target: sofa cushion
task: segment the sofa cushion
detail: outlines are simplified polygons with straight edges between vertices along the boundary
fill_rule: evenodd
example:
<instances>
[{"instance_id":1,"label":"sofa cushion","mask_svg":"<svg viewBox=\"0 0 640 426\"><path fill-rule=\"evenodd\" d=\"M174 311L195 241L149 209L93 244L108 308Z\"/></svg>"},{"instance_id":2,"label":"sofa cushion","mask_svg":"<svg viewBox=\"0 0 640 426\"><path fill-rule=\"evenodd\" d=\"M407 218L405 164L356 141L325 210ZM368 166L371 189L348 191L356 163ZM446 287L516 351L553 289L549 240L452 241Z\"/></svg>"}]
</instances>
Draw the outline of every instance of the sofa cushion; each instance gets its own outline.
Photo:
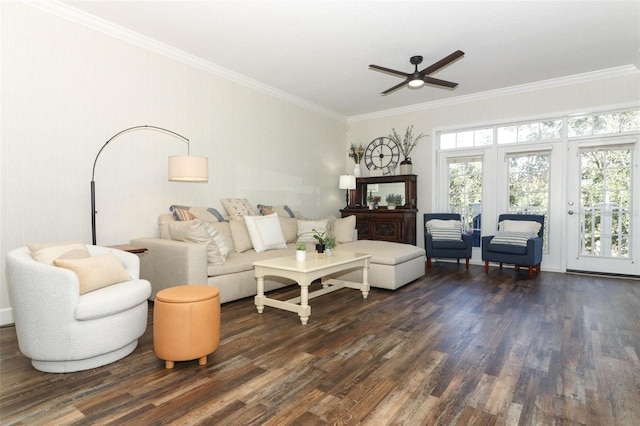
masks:
<instances>
[{"instance_id":1,"label":"sofa cushion","mask_svg":"<svg viewBox=\"0 0 640 426\"><path fill-rule=\"evenodd\" d=\"M286 205L278 206L271 206L260 204L258 204L257 207L261 215L269 215L275 213L280 217L291 218L296 218L296 215L290 207Z\"/></svg>"},{"instance_id":2,"label":"sofa cushion","mask_svg":"<svg viewBox=\"0 0 640 426\"><path fill-rule=\"evenodd\" d=\"M335 238L337 243L345 243L353 241L354 232L356 223L356 215L351 215L344 218L336 219L333 224L332 234Z\"/></svg>"},{"instance_id":3,"label":"sofa cushion","mask_svg":"<svg viewBox=\"0 0 640 426\"><path fill-rule=\"evenodd\" d=\"M229 220L231 235L233 240L234 250L239 253L244 252L253 248L251 240L246 224L245 220L243 218L235 220Z\"/></svg>"},{"instance_id":4,"label":"sofa cushion","mask_svg":"<svg viewBox=\"0 0 640 426\"><path fill-rule=\"evenodd\" d=\"M222 204L230 218L230 219L235 220L241 219L247 215L252 216L256 216L260 214L251 204L247 199L238 199L226 198L224 199L220 199L221 204Z\"/></svg>"},{"instance_id":5,"label":"sofa cushion","mask_svg":"<svg viewBox=\"0 0 640 426\"><path fill-rule=\"evenodd\" d=\"M416 246L408 244L383 241L373 240L359 240L337 246L336 251L347 251L352 252L367 253L372 255L371 263L390 265L396 265L417 258L425 256L425 250Z\"/></svg>"},{"instance_id":6,"label":"sofa cushion","mask_svg":"<svg viewBox=\"0 0 640 426\"><path fill-rule=\"evenodd\" d=\"M466 249L466 244L462 239L446 240L435 240L435 238L432 242L433 249Z\"/></svg>"},{"instance_id":7,"label":"sofa cushion","mask_svg":"<svg viewBox=\"0 0 640 426\"><path fill-rule=\"evenodd\" d=\"M499 253L510 254L523 255L527 253L527 246L522 246L506 244L499 244L489 243L486 251Z\"/></svg>"},{"instance_id":8,"label":"sofa cushion","mask_svg":"<svg viewBox=\"0 0 640 426\"><path fill-rule=\"evenodd\" d=\"M229 252L234 250L233 238L232 238L229 221L225 221L223 222L208 222L207 225L216 230L219 234L219 238L214 238L214 240L219 249L221 253L225 253L228 254Z\"/></svg>"},{"instance_id":9,"label":"sofa cushion","mask_svg":"<svg viewBox=\"0 0 640 426\"><path fill-rule=\"evenodd\" d=\"M94 291L81 295L74 309L74 316L77 321L90 320L110 316L130 309L143 303L147 303L147 299L151 293L151 287L148 281L144 280L133 280L125 282L118 283L102 288L98 291Z\"/></svg>"},{"instance_id":10,"label":"sofa cushion","mask_svg":"<svg viewBox=\"0 0 640 426\"><path fill-rule=\"evenodd\" d=\"M240 253L236 252L230 252L225 264L221 266L208 265L208 276L217 276L255 270L252 263L256 261L286 256L295 256L295 243L288 244L286 249L271 250L258 253L252 249Z\"/></svg>"},{"instance_id":11,"label":"sofa cushion","mask_svg":"<svg viewBox=\"0 0 640 426\"><path fill-rule=\"evenodd\" d=\"M429 233L431 233L432 229L437 228L454 228L461 229L461 222L458 220L456 220L430 219L432 220L427 221L425 225Z\"/></svg>"},{"instance_id":12,"label":"sofa cushion","mask_svg":"<svg viewBox=\"0 0 640 426\"><path fill-rule=\"evenodd\" d=\"M225 258L216 244L212 235L207 228L206 223L196 219L194 220L184 222L178 221L168 223L170 236L173 240L206 244L207 248L207 259L208 263L221 265L225 262Z\"/></svg>"},{"instance_id":13,"label":"sofa cushion","mask_svg":"<svg viewBox=\"0 0 640 426\"><path fill-rule=\"evenodd\" d=\"M263 252L269 250L286 248L286 243L277 213L264 216L244 216L245 221L252 245L256 252Z\"/></svg>"},{"instance_id":14,"label":"sofa cushion","mask_svg":"<svg viewBox=\"0 0 640 426\"><path fill-rule=\"evenodd\" d=\"M112 253L107 253L102 255L78 259L55 259L53 265L71 270L77 274L79 280L80 294L84 294L110 285L132 280L116 256Z\"/></svg>"},{"instance_id":15,"label":"sofa cushion","mask_svg":"<svg viewBox=\"0 0 640 426\"><path fill-rule=\"evenodd\" d=\"M52 265L55 259L77 259L91 257L85 245L79 241L65 241L67 242L55 243L31 243L27 245L31 252L33 259L39 262Z\"/></svg>"},{"instance_id":16,"label":"sofa cushion","mask_svg":"<svg viewBox=\"0 0 640 426\"><path fill-rule=\"evenodd\" d=\"M182 220L182 221L198 219L204 222L223 222L224 220L223 216L217 209L210 207L187 206L175 205L171 205L170 210L174 216L175 220Z\"/></svg>"},{"instance_id":17,"label":"sofa cushion","mask_svg":"<svg viewBox=\"0 0 640 426\"><path fill-rule=\"evenodd\" d=\"M304 243L315 243L318 241L313 237L315 233L314 229L320 234L328 230L328 219L314 220L305 220L297 219L298 237L298 241Z\"/></svg>"},{"instance_id":18,"label":"sofa cushion","mask_svg":"<svg viewBox=\"0 0 640 426\"><path fill-rule=\"evenodd\" d=\"M279 220L283 235L287 243L295 242L297 239L297 218L288 218L279 216Z\"/></svg>"}]
</instances>

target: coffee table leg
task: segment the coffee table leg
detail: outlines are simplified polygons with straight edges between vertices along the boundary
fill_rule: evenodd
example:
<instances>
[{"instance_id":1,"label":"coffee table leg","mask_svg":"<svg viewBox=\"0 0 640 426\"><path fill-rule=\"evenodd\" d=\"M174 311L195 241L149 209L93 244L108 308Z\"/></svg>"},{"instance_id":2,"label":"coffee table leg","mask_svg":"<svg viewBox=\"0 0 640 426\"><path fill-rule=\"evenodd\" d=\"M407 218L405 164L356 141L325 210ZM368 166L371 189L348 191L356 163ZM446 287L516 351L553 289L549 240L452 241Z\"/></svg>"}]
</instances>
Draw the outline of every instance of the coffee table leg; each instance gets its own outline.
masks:
<instances>
[{"instance_id":1,"label":"coffee table leg","mask_svg":"<svg viewBox=\"0 0 640 426\"><path fill-rule=\"evenodd\" d=\"M255 304L257 308L258 313L263 313L264 309L264 278L265 277L261 276L260 277L256 277L257 285L257 294L255 297Z\"/></svg>"},{"instance_id":2,"label":"coffee table leg","mask_svg":"<svg viewBox=\"0 0 640 426\"><path fill-rule=\"evenodd\" d=\"M367 298L369 293L370 287L368 280L369 263L369 259L367 259L363 268L362 278L363 276L362 290L363 298Z\"/></svg>"},{"instance_id":3,"label":"coffee table leg","mask_svg":"<svg viewBox=\"0 0 640 426\"><path fill-rule=\"evenodd\" d=\"M302 324L306 325L310 316L311 312L311 308L309 305L309 287L310 283L306 279L299 283L301 289L300 305L298 312Z\"/></svg>"}]
</instances>

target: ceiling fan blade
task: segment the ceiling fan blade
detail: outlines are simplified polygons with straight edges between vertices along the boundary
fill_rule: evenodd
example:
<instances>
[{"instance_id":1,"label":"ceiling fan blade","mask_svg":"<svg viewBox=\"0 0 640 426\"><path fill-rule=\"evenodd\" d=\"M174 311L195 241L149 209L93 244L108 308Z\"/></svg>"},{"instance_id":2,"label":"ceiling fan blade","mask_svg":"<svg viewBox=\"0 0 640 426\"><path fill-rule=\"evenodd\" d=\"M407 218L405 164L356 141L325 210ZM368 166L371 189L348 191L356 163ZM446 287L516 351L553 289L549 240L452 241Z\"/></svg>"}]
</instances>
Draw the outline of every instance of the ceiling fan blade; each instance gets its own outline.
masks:
<instances>
[{"instance_id":1,"label":"ceiling fan blade","mask_svg":"<svg viewBox=\"0 0 640 426\"><path fill-rule=\"evenodd\" d=\"M371 64L369 67L374 69L377 70L393 74L402 76L403 77L407 77L410 75L409 74L399 71Z\"/></svg>"},{"instance_id":2,"label":"ceiling fan blade","mask_svg":"<svg viewBox=\"0 0 640 426\"><path fill-rule=\"evenodd\" d=\"M425 83L430 84L442 86L452 88L454 88L459 84L447 81L434 78L429 76L425 76L423 79Z\"/></svg>"},{"instance_id":3,"label":"ceiling fan blade","mask_svg":"<svg viewBox=\"0 0 640 426\"><path fill-rule=\"evenodd\" d=\"M465 54L461 50L457 50L457 51L451 54L437 62L422 70L420 73L428 75L440 69L459 58Z\"/></svg>"},{"instance_id":4,"label":"ceiling fan blade","mask_svg":"<svg viewBox=\"0 0 640 426\"><path fill-rule=\"evenodd\" d=\"M382 92L381 91L381 95L385 95L405 85L409 82L409 78L401 83L398 84Z\"/></svg>"}]
</instances>

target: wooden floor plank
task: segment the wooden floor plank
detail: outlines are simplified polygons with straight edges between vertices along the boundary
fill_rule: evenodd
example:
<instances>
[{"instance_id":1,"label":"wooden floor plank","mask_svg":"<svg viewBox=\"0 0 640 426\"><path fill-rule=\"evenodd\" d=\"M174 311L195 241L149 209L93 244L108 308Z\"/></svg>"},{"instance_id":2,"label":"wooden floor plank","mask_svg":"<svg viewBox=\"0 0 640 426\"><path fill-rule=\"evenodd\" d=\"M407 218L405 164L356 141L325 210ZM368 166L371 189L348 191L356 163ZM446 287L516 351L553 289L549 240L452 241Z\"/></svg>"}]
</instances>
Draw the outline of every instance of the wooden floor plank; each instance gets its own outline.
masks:
<instances>
[{"instance_id":1,"label":"wooden floor plank","mask_svg":"<svg viewBox=\"0 0 640 426\"><path fill-rule=\"evenodd\" d=\"M111 365L76 373L48 374L36 371L19 350L14 326L0 328L0 425L41 424L72 424L301 425L355 424L366 425L639 425L640 421L640 281L544 272L526 281L526 271L492 269L487 275L481 266L461 267L453 263L436 262L423 278L395 291L373 289L367 299L347 289L314 299L309 324L303 327L296 314L271 308L258 315L251 297L222 306L221 343L203 367L196 360L177 363L171 371L153 354L152 302L146 332L133 354ZM282 301L298 295L295 286L271 293Z\"/></svg>"}]
</instances>

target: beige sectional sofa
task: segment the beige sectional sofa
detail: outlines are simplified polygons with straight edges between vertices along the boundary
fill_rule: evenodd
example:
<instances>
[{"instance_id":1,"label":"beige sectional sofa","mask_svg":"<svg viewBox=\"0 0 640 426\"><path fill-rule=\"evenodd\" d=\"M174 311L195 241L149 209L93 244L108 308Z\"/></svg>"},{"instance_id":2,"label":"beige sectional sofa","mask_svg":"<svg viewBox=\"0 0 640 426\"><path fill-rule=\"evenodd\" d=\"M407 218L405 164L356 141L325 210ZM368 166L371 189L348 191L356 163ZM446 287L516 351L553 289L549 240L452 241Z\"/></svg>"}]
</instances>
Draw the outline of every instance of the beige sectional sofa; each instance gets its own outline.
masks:
<instances>
[{"instance_id":1,"label":"beige sectional sofa","mask_svg":"<svg viewBox=\"0 0 640 426\"><path fill-rule=\"evenodd\" d=\"M234 249L229 251L224 262L211 262L212 258L207 244L188 241L178 241L172 238L172 233L167 231L168 226L176 226L174 215L164 214L159 216L160 237L131 239L131 245L146 247L148 251L141 255L140 276L150 281L153 289L149 300L154 300L157 292L165 288L188 284L207 284L219 288L221 303L256 295L253 261L290 255L295 257L295 240L307 238L308 251L313 251L312 236L300 234L302 227L318 225L320 221L306 221L278 216L287 242L280 248L257 252L254 248L248 249L236 234ZM352 241L355 227L355 217L342 219L325 219L329 228L334 227L332 231L339 233L337 250L346 250L364 252L372 254L369 276L369 281L372 287L395 289L424 275L425 259L425 250L411 245L374 241ZM265 281L265 290L269 291L295 283L285 278L267 277ZM361 272L349 272L336 277L352 280L361 280ZM227 224L212 223L224 234ZM230 220L230 224L236 229L243 222ZM351 236L347 241L346 235Z\"/></svg>"}]
</instances>

